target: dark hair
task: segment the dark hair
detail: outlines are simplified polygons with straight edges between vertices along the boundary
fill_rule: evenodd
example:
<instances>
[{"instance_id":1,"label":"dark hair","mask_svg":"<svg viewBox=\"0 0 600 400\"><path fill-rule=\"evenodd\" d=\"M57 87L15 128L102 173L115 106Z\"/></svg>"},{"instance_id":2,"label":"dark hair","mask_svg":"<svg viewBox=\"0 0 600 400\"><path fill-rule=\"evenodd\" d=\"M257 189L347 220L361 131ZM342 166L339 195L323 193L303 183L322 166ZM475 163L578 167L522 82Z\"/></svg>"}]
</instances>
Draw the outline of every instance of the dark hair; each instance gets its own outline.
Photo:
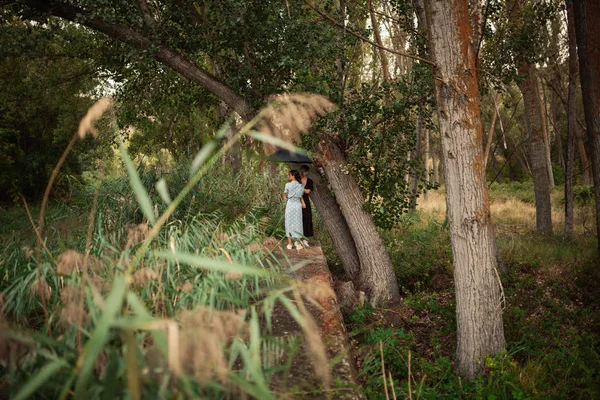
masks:
<instances>
[{"instance_id":1,"label":"dark hair","mask_svg":"<svg viewBox=\"0 0 600 400\"><path fill-rule=\"evenodd\" d=\"M310 168L308 165L303 165L301 166L300 167L300 171L303 172L308 172Z\"/></svg>"},{"instance_id":2,"label":"dark hair","mask_svg":"<svg viewBox=\"0 0 600 400\"><path fill-rule=\"evenodd\" d=\"M290 170L289 172L300 184L301 182L301 177L298 171L296 170Z\"/></svg>"}]
</instances>

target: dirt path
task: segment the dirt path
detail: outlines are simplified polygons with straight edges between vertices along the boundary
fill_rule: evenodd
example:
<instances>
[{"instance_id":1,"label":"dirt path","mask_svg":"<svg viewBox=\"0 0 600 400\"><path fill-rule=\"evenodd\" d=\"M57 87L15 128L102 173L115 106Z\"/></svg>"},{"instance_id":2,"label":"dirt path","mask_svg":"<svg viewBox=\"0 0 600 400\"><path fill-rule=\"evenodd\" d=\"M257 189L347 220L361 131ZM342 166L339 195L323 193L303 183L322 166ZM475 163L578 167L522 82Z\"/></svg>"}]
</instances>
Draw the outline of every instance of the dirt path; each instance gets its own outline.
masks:
<instances>
[{"instance_id":1,"label":"dirt path","mask_svg":"<svg viewBox=\"0 0 600 400\"><path fill-rule=\"evenodd\" d=\"M317 375L305 340L306 336L301 328L282 305L276 305L273 314L273 335L283 337L297 337L302 339L297 352L291 363L292 366L288 373L276 374L273 380L273 388L279 398L298 399L361 399L360 390L356 382L356 374L350 354L345 328L332 285L332 280L320 244L316 243L310 247L299 251L277 248L274 252L283 266L288 266L288 273L294 278L302 282L313 294L313 302L307 300L304 302L309 313L314 319L318 327L327 351L332 380L328 389L323 383L322 377ZM297 270L292 270L291 266L307 263Z\"/></svg>"}]
</instances>

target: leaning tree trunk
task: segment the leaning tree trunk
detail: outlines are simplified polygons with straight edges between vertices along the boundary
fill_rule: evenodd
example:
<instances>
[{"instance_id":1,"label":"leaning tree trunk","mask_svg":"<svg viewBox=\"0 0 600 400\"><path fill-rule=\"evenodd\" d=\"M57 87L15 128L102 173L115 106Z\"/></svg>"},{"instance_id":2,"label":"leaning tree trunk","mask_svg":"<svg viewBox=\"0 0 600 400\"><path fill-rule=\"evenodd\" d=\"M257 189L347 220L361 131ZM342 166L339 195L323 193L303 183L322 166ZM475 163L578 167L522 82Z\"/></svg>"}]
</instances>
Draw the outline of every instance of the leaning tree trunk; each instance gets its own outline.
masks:
<instances>
[{"instance_id":1,"label":"leaning tree trunk","mask_svg":"<svg viewBox=\"0 0 600 400\"><path fill-rule=\"evenodd\" d=\"M309 177L314 181L314 189L310 192L310 197L320 215L336 249L344 270L346 274L353 282L358 283L357 278L359 277L360 265L358 255L355 244L345 219L340 210L340 208L320 174L314 170L309 170Z\"/></svg>"},{"instance_id":2,"label":"leaning tree trunk","mask_svg":"<svg viewBox=\"0 0 600 400\"><path fill-rule=\"evenodd\" d=\"M529 139L529 146L531 170L533 176L536 208L536 226L537 230L543 233L552 233L552 219L550 193L550 186L547 155L545 137L545 123L539 89L535 64L524 63L519 67L519 71L523 79L518 85L523 95L524 106L525 110L525 118Z\"/></svg>"},{"instance_id":3,"label":"leaning tree trunk","mask_svg":"<svg viewBox=\"0 0 600 400\"><path fill-rule=\"evenodd\" d=\"M471 378L481 371L486 356L502 351L505 347L502 317L500 284L496 268L496 245L490 213L490 206L486 183L483 153L482 128L474 49L470 41L471 30L467 0L427 0L426 5L429 39L432 57L436 64L435 73L435 92L441 133L447 198L447 206L452 246L456 295L457 331L457 371Z\"/></svg>"},{"instance_id":4,"label":"leaning tree trunk","mask_svg":"<svg viewBox=\"0 0 600 400\"><path fill-rule=\"evenodd\" d=\"M583 100L588 136L588 144L591 152L590 161L592 168L596 206L596 222L598 245L600 250L600 8L595 0L573 0L575 26L579 58L580 78L583 95Z\"/></svg>"},{"instance_id":5,"label":"leaning tree trunk","mask_svg":"<svg viewBox=\"0 0 600 400\"><path fill-rule=\"evenodd\" d=\"M370 213L364 209L364 198L356 181L348 172L348 166L340 148L326 136L319 144L319 151L326 176L334 192L342 213L347 223L355 243L360 263L359 287L366 292L371 304L400 303L400 297L398 285L391 261L382 239L377 230L373 219Z\"/></svg>"},{"instance_id":6,"label":"leaning tree trunk","mask_svg":"<svg viewBox=\"0 0 600 400\"><path fill-rule=\"evenodd\" d=\"M566 238L572 238L574 229L574 206L573 177L575 150L574 149L576 136L577 122L577 111L576 107L577 101L577 88L578 70L577 47L574 23L573 6L573 1L567 0L567 7L568 44L569 52L569 62L568 105L567 109L568 113L568 123L567 146L564 183L565 195L565 229L564 234Z\"/></svg>"}]
</instances>

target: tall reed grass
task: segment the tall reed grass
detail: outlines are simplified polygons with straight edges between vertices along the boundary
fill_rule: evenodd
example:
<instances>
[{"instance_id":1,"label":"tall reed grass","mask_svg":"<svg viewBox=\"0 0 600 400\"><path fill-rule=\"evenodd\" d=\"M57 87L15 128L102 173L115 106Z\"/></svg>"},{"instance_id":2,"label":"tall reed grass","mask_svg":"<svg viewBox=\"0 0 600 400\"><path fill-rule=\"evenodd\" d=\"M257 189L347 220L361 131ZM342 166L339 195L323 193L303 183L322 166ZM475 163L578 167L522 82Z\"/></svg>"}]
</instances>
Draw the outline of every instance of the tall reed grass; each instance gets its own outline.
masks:
<instances>
[{"instance_id":1,"label":"tall reed grass","mask_svg":"<svg viewBox=\"0 0 600 400\"><path fill-rule=\"evenodd\" d=\"M292 353L297 341L268 337L275 303L280 303L303 328L319 374L328 384L327 359L316 326L302 305L301 286L282 273L281 266L263 243L272 226L271 205L253 185L218 175L216 165L222 155L244 135L272 145L294 148L290 142L272 134L273 126L295 133L307 129L307 124L332 105L321 97L295 95L278 99L278 106L270 106L223 144L225 128L219 131L212 142L206 144L187 168L179 168L171 177L156 177L135 168L124 146L119 146L128 178L101 179L90 195L87 233L70 242L68 248L46 240L41 222L38 226L38 256L34 258L32 249L21 249L15 240L5 246L0 265L2 300L0 318L0 378L5 392L13 399L38 398L241 398L249 396L262 399L274 398L269 384L273 373L285 367L284 353ZM105 101L89 110L90 114L83 119L78 135L97 134L93 124L112 103ZM256 201L234 205L240 193ZM264 133L251 130L259 121L270 128ZM266 125L265 118L275 115L279 119ZM46 197L38 220L44 221ZM301 126L290 129L301 118Z\"/></svg>"}]
</instances>

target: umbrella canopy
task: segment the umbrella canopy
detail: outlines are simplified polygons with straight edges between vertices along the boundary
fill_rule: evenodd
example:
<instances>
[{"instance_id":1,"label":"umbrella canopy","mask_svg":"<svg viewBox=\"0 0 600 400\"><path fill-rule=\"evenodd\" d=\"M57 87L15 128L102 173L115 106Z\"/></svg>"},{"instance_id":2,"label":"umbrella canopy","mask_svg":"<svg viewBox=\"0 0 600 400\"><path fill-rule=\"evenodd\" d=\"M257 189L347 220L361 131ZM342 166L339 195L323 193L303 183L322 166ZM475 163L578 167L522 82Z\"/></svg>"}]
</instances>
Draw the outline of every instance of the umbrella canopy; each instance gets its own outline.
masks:
<instances>
[{"instance_id":1,"label":"umbrella canopy","mask_svg":"<svg viewBox=\"0 0 600 400\"><path fill-rule=\"evenodd\" d=\"M288 150L284 149L279 149L269 157L269 161L285 163L296 163L303 164L312 163L312 160L305 155L300 153L292 152Z\"/></svg>"}]
</instances>

